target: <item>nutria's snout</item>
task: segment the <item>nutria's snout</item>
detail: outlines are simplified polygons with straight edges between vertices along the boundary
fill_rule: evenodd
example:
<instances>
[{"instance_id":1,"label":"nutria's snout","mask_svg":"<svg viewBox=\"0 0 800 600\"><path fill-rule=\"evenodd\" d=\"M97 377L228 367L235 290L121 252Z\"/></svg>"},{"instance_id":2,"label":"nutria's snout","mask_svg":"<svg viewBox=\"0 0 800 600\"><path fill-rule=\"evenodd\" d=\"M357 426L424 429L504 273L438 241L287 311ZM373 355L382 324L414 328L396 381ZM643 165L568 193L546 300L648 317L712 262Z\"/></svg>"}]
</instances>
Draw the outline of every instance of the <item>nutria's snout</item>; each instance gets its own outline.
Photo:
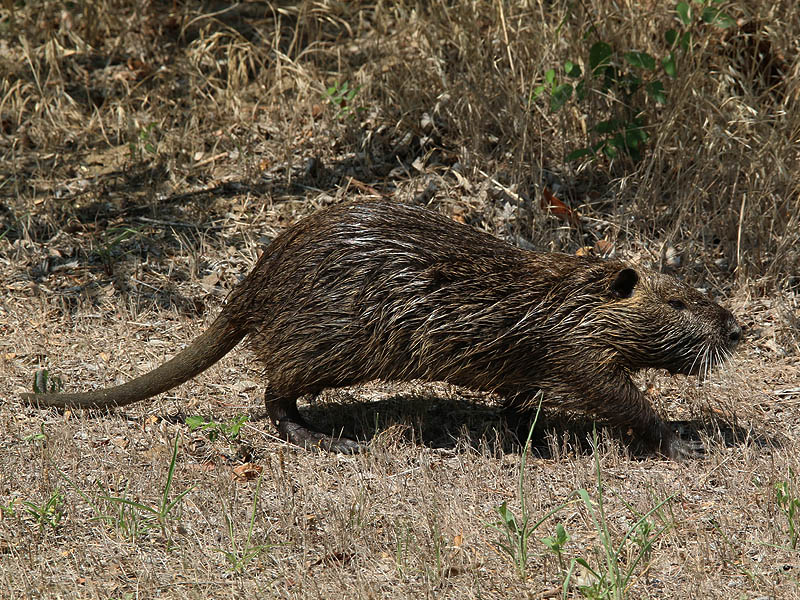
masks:
<instances>
[{"instance_id":1,"label":"nutria's snout","mask_svg":"<svg viewBox=\"0 0 800 600\"><path fill-rule=\"evenodd\" d=\"M723 308L722 319L722 330L721 332L724 337L725 342L728 346L728 351L731 352L738 346L740 341L742 341L742 327L736 320L732 312L727 309Z\"/></svg>"},{"instance_id":2,"label":"nutria's snout","mask_svg":"<svg viewBox=\"0 0 800 600\"><path fill-rule=\"evenodd\" d=\"M732 314L729 316L726 322L727 340L730 347L732 349L736 347L740 341L742 336L742 328L736 321Z\"/></svg>"}]
</instances>

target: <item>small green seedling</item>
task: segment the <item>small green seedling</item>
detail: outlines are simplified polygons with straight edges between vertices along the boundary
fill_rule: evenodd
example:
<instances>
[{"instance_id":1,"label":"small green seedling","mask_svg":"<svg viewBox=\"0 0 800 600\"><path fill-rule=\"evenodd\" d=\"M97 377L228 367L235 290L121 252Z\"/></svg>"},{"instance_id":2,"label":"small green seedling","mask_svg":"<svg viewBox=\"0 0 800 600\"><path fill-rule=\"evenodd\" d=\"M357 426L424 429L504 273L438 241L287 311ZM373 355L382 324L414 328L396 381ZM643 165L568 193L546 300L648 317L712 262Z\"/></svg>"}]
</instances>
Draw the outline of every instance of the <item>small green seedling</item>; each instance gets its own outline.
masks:
<instances>
[{"instance_id":1,"label":"small green seedling","mask_svg":"<svg viewBox=\"0 0 800 600\"><path fill-rule=\"evenodd\" d=\"M245 541L243 546L239 547L236 542L235 537L233 520L229 513L225 512L224 516L232 550L226 550L218 548L216 550L224 555L230 566L232 571L239 574L243 572L249 563L263 553L267 552L272 548L272 544L268 542L264 544L252 544L253 532L257 510L260 488L262 480L261 475L259 477L254 495L251 517Z\"/></svg>"},{"instance_id":2,"label":"small green seedling","mask_svg":"<svg viewBox=\"0 0 800 600\"><path fill-rule=\"evenodd\" d=\"M154 134L158 124L153 122L140 128L135 140L129 141L129 148L131 160L135 162L140 162L143 158L145 153L151 156L156 156L158 153L158 149Z\"/></svg>"},{"instance_id":3,"label":"small green seedling","mask_svg":"<svg viewBox=\"0 0 800 600\"><path fill-rule=\"evenodd\" d=\"M32 516L39 526L41 531L48 525L54 530L58 528L65 513L64 496L60 490L56 490L51 495L47 501L40 505L29 501L24 501L23 504L28 515Z\"/></svg>"},{"instance_id":4,"label":"small green seedling","mask_svg":"<svg viewBox=\"0 0 800 600\"><path fill-rule=\"evenodd\" d=\"M186 418L185 422L191 431L201 431L205 432L211 442L216 441L220 435L231 441L238 437L243 426L249 420L249 416L241 414L235 417L227 423L221 423L211 420L207 420L200 416L191 416Z\"/></svg>"},{"instance_id":5,"label":"small green seedling","mask_svg":"<svg viewBox=\"0 0 800 600\"><path fill-rule=\"evenodd\" d=\"M558 560L561 571L565 571L565 566L563 554L564 548L570 538L562 523L557 523L555 535L542 538L541 541L550 551L556 555Z\"/></svg>"},{"instance_id":6,"label":"small green seedling","mask_svg":"<svg viewBox=\"0 0 800 600\"><path fill-rule=\"evenodd\" d=\"M124 524L127 529L134 534L144 532L149 528L155 526L161 531L163 538L169 542L170 538L168 526L169 521L173 519L176 508L183 499L193 488L185 490L176 495L174 499L170 500L170 495L176 462L180 436L176 436L173 450L161 499L157 506L151 506L122 497L104 495L104 500L114 503L121 507L120 518L120 523Z\"/></svg>"},{"instance_id":7,"label":"small green seedling","mask_svg":"<svg viewBox=\"0 0 800 600\"><path fill-rule=\"evenodd\" d=\"M116 227L104 230L102 235L103 241L101 245L95 248L95 252L99 255L106 273L110 275L113 273L113 258L115 253L119 248L122 242L140 234L139 229L127 227Z\"/></svg>"},{"instance_id":8,"label":"small green seedling","mask_svg":"<svg viewBox=\"0 0 800 600\"><path fill-rule=\"evenodd\" d=\"M790 468L790 479L775 483L776 499L779 508L786 518L790 542L790 546L793 550L797 549L798 541L800 537L800 497L798 497L795 484L796 480L794 471Z\"/></svg>"},{"instance_id":9,"label":"small green seedling","mask_svg":"<svg viewBox=\"0 0 800 600\"><path fill-rule=\"evenodd\" d=\"M39 432L34 433L24 436L23 440L30 443L37 444L46 441L48 437L44 430L44 423L41 423Z\"/></svg>"},{"instance_id":10,"label":"small green seedling","mask_svg":"<svg viewBox=\"0 0 800 600\"><path fill-rule=\"evenodd\" d=\"M343 84L335 83L326 89L325 95L329 102L338 109L336 117L340 119L346 116L352 116L356 113L365 110L363 107L353 107L353 101L360 90L361 86L350 87L349 81L345 81Z\"/></svg>"},{"instance_id":11,"label":"small green seedling","mask_svg":"<svg viewBox=\"0 0 800 600\"><path fill-rule=\"evenodd\" d=\"M0 513L2 516L15 517L16 515L16 507L18 503L16 499L11 499L8 504L4 504L0 502Z\"/></svg>"}]
</instances>

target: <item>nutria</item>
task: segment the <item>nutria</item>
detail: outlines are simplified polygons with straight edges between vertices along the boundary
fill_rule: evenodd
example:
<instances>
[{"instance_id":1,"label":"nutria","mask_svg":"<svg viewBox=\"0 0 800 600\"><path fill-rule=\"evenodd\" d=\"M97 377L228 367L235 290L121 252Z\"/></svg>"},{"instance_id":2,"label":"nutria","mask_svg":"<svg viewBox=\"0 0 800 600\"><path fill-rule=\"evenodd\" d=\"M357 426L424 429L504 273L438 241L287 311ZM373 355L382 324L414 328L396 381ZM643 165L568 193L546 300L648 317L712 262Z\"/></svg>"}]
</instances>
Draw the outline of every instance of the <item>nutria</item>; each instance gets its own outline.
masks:
<instances>
[{"instance_id":1,"label":"nutria","mask_svg":"<svg viewBox=\"0 0 800 600\"><path fill-rule=\"evenodd\" d=\"M101 408L122 406L162 393L204 371L244 339L262 365L269 385L265 397L268 414L283 438L299 445L321 444L343 452L360 447L355 441L332 438L313 430L300 415L295 402L299 396L373 380L444 381L475 390L497 392L515 406L525 406L542 390L547 405L577 410L634 433L647 449L680 459L692 450L660 417L631 379L633 371L656 367L673 373L703 375L730 355L742 333L732 314L694 289L667 275L612 260L526 251L426 209L382 199L344 203L320 211L288 228L267 247L250 274L233 290L225 307L210 327L174 358L152 371L122 385L86 393L24 394L26 400L43 406Z\"/></svg>"}]
</instances>

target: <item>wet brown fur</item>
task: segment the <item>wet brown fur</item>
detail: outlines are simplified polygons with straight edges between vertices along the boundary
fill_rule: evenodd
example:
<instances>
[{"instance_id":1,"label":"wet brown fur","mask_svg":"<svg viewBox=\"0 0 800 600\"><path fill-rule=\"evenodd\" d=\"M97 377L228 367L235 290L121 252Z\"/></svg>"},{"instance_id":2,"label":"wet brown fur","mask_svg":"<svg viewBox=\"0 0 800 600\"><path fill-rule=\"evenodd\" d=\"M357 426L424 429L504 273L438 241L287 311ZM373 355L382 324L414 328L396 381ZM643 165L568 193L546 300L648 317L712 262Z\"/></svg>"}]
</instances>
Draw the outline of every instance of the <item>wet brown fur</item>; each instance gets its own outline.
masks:
<instances>
[{"instance_id":1,"label":"wet brown fur","mask_svg":"<svg viewBox=\"0 0 800 600\"><path fill-rule=\"evenodd\" d=\"M384 200L361 200L324 209L287 229L270 244L250 274L234 289L226 306L209 329L182 352L161 367L122 386L81 394L28 394L26 399L44 406L115 407L152 396L184 382L217 361L244 337L268 378L267 407L282 436L297 443L326 442L341 450L353 449L352 441L334 441L311 430L296 411L296 398L330 388L377 380L445 381L476 390L497 392L519 405L531 401L537 390L544 390L546 403L582 412L634 432L648 448L680 458L686 450L629 377L637 370L652 367L687 374L704 373L729 355L742 333L731 313L692 288L671 277L620 262L562 254L529 252L425 209Z\"/></svg>"}]
</instances>

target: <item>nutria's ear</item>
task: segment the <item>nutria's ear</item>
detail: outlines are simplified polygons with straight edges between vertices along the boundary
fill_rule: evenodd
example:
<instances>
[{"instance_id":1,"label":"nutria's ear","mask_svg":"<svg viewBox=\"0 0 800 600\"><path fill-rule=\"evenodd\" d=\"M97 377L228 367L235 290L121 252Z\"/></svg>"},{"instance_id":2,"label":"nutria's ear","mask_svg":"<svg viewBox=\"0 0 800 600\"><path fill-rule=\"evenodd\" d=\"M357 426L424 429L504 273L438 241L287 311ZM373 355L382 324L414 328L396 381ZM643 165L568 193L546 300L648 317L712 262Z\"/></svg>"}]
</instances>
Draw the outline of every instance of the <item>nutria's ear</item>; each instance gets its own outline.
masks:
<instances>
[{"instance_id":1,"label":"nutria's ear","mask_svg":"<svg viewBox=\"0 0 800 600\"><path fill-rule=\"evenodd\" d=\"M620 298L628 298L632 296L634 288L639 281L639 277L636 271L630 268L624 268L618 272L611 286L611 291Z\"/></svg>"}]
</instances>

